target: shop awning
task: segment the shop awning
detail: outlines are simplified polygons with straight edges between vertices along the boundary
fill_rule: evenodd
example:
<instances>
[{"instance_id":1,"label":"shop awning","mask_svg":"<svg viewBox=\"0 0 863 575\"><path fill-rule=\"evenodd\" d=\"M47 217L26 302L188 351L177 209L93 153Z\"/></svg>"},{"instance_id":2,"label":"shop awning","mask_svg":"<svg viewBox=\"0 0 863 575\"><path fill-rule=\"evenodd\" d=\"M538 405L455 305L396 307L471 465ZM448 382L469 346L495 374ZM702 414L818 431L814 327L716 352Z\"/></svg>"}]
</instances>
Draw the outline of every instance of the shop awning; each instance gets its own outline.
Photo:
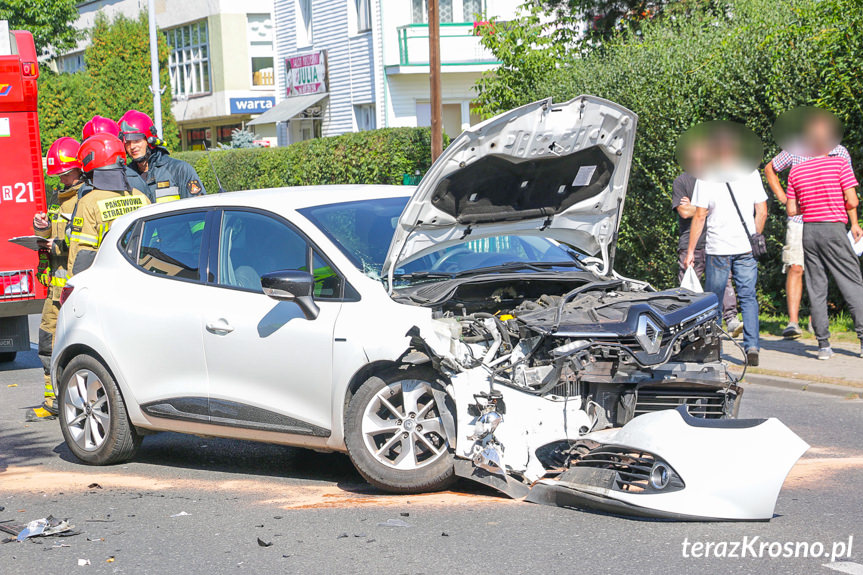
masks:
<instances>
[{"instance_id":1,"label":"shop awning","mask_svg":"<svg viewBox=\"0 0 863 575\"><path fill-rule=\"evenodd\" d=\"M247 125L274 124L280 122L287 121L308 108L313 106L322 100L328 97L328 93L319 93L310 95L296 96L287 98L258 117L248 122Z\"/></svg>"}]
</instances>

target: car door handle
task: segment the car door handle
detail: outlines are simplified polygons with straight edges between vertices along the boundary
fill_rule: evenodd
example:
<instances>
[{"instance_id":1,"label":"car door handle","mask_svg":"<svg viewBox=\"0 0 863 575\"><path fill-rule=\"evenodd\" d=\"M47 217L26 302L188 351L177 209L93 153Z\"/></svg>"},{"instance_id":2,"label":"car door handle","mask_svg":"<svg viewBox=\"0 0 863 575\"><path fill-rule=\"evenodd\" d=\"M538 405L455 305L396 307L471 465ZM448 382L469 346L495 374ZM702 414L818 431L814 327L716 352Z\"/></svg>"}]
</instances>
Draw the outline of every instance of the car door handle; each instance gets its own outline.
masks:
<instances>
[{"instance_id":1,"label":"car door handle","mask_svg":"<svg viewBox=\"0 0 863 575\"><path fill-rule=\"evenodd\" d=\"M213 321L207 323L205 327L210 332L216 334L226 334L235 330L225 319L220 318L220 319Z\"/></svg>"}]
</instances>

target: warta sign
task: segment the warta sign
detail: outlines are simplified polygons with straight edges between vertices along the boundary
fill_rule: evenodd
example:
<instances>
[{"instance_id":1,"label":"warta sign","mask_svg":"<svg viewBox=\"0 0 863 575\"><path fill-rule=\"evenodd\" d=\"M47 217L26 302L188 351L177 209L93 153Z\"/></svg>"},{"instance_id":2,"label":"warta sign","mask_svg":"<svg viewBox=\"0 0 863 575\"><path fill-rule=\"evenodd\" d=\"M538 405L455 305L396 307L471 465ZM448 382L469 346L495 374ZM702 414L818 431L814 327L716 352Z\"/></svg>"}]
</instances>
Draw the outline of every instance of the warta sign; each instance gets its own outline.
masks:
<instances>
[{"instance_id":1,"label":"warta sign","mask_svg":"<svg viewBox=\"0 0 863 575\"><path fill-rule=\"evenodd\" d=\"M323 93L327 92L326 77L326 51L322 50L317 52L289 57L285 59L287 84L286 97Z\"/></svg>"}]
</instances>

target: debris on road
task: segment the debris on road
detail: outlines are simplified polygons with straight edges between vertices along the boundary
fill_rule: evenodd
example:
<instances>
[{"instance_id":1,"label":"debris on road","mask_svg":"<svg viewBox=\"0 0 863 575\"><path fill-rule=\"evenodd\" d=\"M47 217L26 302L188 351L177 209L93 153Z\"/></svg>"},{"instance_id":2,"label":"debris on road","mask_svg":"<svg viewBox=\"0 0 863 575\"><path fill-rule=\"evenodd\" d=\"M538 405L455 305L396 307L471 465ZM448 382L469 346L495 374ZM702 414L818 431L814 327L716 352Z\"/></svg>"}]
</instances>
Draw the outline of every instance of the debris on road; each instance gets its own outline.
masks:
<instances>
[{"instance_id":1,"label":"debris on road","mask_svg":"<svg viewBox=\"0 0 863 575\"><path fill-rule=\"evenodd\" d=\"M388 519L387 521L378 523L378 526L385 527L398 527L400 528L411 527L411 525L404 521L400 519Z\"/></svg>"},{"instance_id":2,"label":"debris on road","mask_svg":"<svg viewBox=\"0 0 863 575\"><path fill-rule=\"evenodd\" d=\"M101 485L99 483L95 483L95 482L88 485L88 489L103 489Z\"/></svg>"},{"instance_id":3,"label":"debris on road","mask_svg":"<svg viewBox=\"0 0 863 575\"><path fill-rule=\"evenodd\" d=\"M273 545L273 543L271 542L266 542L261 539L262 538L257 538L257 542L259 546L264 547L269 547Z\"/></svg>"},{"instance_id":4,"label":"debris on road","mask_svg":"<svg viewBox=\"0 0 863 575\"><path fill-rule=\"evenodd\" d=\"M192 515L184 511L182 511L178 513L170 516L170 517L174 518L175 517L188 516Z\"/></svg>"},{"instance_id":5,"label":"debris on road","mask_svg":"<svg viewBox=\"0 0 863 575\"><path fill-rule=\"evenodd\" d=\"M400 516L405 517L409 517L410 515L410 513L408 512L402 512L401 511Z\"/></svg>"},{"instance_id":6,"label":"debris on road","mask_svg":"<svg viewBox=\"0 0 863 575\"><path fill-rule=\"evenodd\" d=\"M91 565L91 563L89 559L85 559L79 558L78 561L78 566L84 566Z\"/></svg>"},{"instance_id":7,"label":"debris on road","mask_svg":"<svg viewBox=\"0 0 863 575\"><path fill-rule=\"evenodd\" d=\"M15 540L20 542L32 537L44 537L56 535L63 537L75 535L80 533L73 530L75 526L68 524L68 519L64 520L57 519L50 515L48 517L31 521L26 525L0 524L0 531L16 536Z\"/></svg>"}]
</instances>

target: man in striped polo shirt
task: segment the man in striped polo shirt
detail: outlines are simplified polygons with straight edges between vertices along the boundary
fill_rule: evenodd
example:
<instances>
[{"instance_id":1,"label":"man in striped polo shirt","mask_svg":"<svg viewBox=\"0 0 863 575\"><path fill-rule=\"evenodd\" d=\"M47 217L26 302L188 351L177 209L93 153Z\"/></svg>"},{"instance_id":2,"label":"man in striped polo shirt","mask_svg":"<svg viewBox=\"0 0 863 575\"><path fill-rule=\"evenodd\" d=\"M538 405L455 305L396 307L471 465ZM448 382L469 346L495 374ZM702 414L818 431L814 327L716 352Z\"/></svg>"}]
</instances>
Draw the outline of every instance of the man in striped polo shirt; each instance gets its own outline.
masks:
<instances>
[{"instance_id":1,"label":"man in striped polo shirt","mask_svg":"<svg viewBox=\"0 0 863 575\"><path fill-rule=\"evenodd\" d=\"M783 271L786 275L786 300L789 323L781 334L788 339L796 339L802 335L802 331L799 326L799 312L803 289L804 261L802 240L803 228L803 219L799 214L793 217L789 216L787 221L786 238L782 253ZM767 183L779 202L785 206L787 198L779 178L778 174L812 158L785 150L781 150L764 168ZM828 155L843 158L850 164L851 158L846 148L840 144L834 147Z\"/></svg>"},{"instance_id":2,"label":"man in striped polo shirt","mask_svg":"<svg viewBox=\"0 0 863 575\"><path fill-rule=\"evenodd\" d=\"M790 217L801 215L803 220L803 243L806 286L810 301L811 321L819 346L818 359L829 360L833 354L829 341L829 321L827 313L828 273L833 277L853 317L856 332L861 341L861 355L863 355L863 277L858 259L848 239L846 226L850 221L851 233L856 242L863 234L857 220L857 182L850 163L844 158L828 155L831 146L821 141L822 154L794 166L789 173L786 210Z\"/></svg>"}]
</instances>

